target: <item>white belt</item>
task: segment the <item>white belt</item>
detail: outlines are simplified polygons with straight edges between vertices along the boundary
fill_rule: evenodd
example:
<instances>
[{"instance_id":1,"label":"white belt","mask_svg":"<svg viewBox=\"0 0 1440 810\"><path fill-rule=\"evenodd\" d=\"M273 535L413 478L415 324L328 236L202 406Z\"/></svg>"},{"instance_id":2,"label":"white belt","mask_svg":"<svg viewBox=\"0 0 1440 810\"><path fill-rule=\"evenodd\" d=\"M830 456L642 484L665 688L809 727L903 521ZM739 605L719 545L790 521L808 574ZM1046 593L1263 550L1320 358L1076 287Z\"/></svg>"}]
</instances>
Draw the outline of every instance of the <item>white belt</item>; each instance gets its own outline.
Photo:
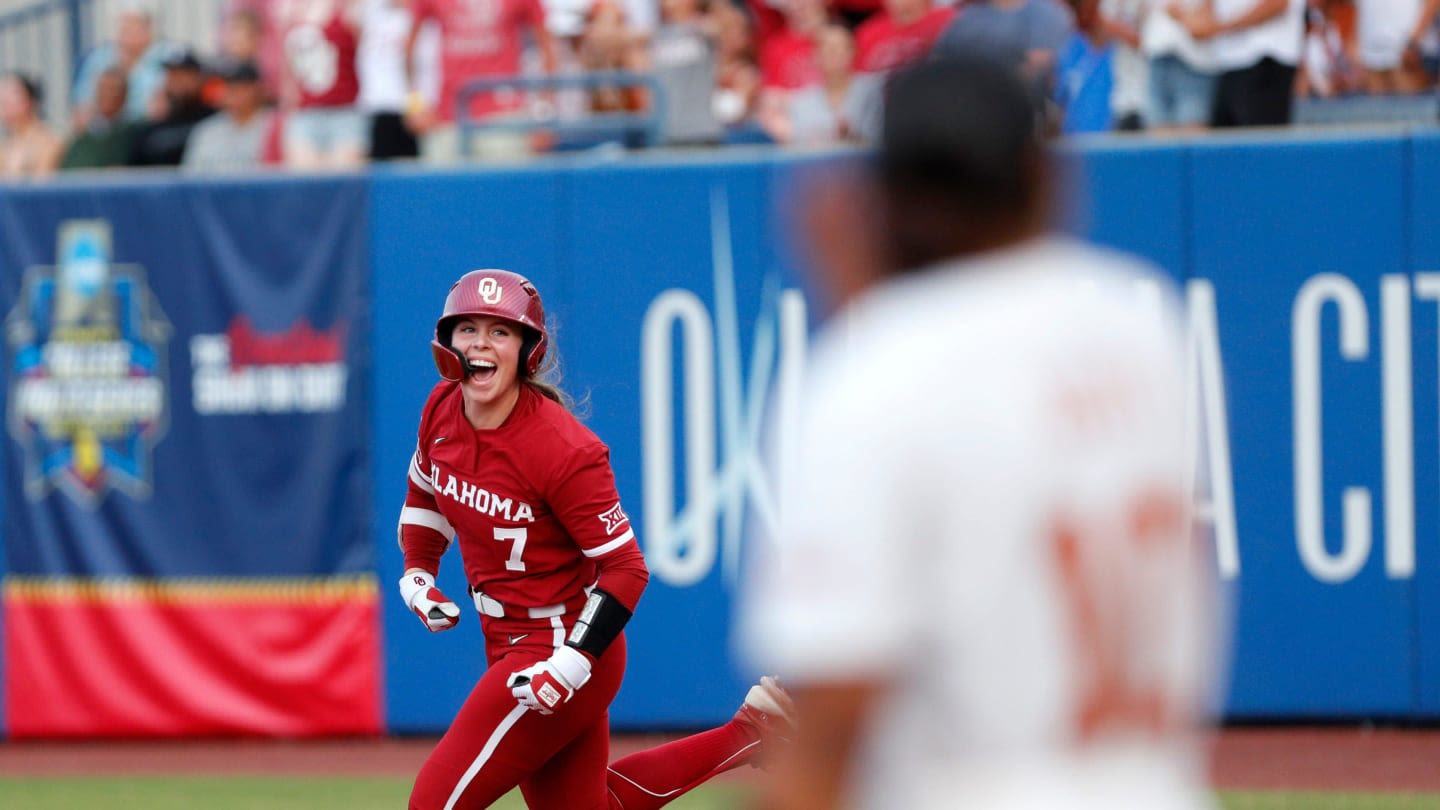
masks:
<instances>
[{"instance_id":1,"label":"white belt","mask_svg":"<svg viewBox=\"0 0 1440 810\"><path fill-rule=\"evenodd\" d=\"M479 592L472 590L472 595L477 611L482 615L494 618L503 618L507 616L504 605L498 601ZM536 619L548 618L565 615L566 607L563 603L540 607L533 607L525 609L525 613L529 618Z\"/></svg>"}]
</instances>

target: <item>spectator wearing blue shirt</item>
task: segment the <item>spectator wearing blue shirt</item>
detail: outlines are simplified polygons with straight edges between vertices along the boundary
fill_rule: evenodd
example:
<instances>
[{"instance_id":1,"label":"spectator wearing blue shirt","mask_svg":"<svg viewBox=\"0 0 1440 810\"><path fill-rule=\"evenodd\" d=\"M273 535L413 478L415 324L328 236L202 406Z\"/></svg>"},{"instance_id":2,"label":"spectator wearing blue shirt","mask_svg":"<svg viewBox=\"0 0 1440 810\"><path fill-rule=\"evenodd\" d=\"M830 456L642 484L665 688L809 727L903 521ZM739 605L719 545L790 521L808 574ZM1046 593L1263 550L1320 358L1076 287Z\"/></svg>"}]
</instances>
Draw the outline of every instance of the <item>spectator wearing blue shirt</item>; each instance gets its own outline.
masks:
<instances>
[{"instance_id":1,"label":"spectator wearing blue shirt","mask_svg":"<svg viewBox=\"0 0 1440 810\"><path fill-rule=\"evenodd\" d=\"M1072 0L1076 29L1058 55L1056 67L1055 101L1063 114L1061 129L1064 134L1112 131L1113 127L1111 101L1113 86L1112 64L1114 48L1104 28L1104 21L1099 12L1099 0Z\"/></svg>"},{"instance_id":2,"label":"spectator wearing blue shirt","mask_svg":"<svg viewBox=\"0 0 1440 810\"><path fill-rule=\"evenodd\" d=\"M100 75L112 67L118 67L127 77L127 90L124 116L127 120L138 121L156 117L150 107L164 82L163 62L170 49L165 45L155 41L153 15L146 4L131 1L121 5L117 15L115 40L97 45L84 57L78 70L72 94L72 106L75 129L87 130L94 110L95 91Z\"/></svg>"},{"instance_id":3,"label":"spectator wearing blue shirt","mask_svg":"<svg viewBox=\"0 0 1440 810\"><path fill-rule=\"evenodd\" d=\"M932 52L936 57L962 57L979 53L1015 65L1036 90L1050 96L1058 53L1066 44L1074 28L1073 12L1063 0L974 0L961 8L940 35Z\"/></svg>"}]
</instances>

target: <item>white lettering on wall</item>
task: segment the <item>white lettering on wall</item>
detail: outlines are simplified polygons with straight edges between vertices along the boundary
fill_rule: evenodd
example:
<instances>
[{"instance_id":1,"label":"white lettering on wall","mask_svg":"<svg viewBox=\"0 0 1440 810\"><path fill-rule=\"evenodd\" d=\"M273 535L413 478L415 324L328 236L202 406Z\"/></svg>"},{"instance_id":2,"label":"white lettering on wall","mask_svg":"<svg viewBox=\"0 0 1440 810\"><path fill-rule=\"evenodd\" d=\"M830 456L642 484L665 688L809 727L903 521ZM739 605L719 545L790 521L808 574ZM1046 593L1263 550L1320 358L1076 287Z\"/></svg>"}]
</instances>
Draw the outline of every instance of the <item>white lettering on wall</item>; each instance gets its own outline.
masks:
<instances>
[{"instance_id":1,"label":"white lettering on wall","mask_svg":"<svg viewBox=\"0 0 1440 810\"><path fill-rule=\"evenodd\" d=\"M767 408L772 406L780 424L773 426L780 436L792 436L808 335L806 306L801 292L767 285L751 343L748 370L742 371L741 339L727 200L722 189L712 193L711 228L715 305L714 318L696 294L680 289L665 290L648 307L642 327L641 370L644 547L651 572L671 586L684 587L705 579L720 561L728 580L738 575L742 536L749 506L763 529L772 531L778 522L776 499L762 448ZM677 456L675 425L682 424L684 505L676 509ZM675 412L676 334L680 340L681 384L679 424ZM782 444L778 464L786 464L787 452Z\"/></svg>"},{"instance_id":2,"label":"white lettering on wall","mask_svg":"<svg viewBox=\"0 0 1440 810\"><path fill-rule=\"evenodd\" d=\"M1187 399L1186 428L1188 469L1199 472L1202 484L1189 490L1196 495L1196 518L1213 529L1219 574L1226 580L1237 578L1241 569L1232 470L1227 400L1214 285L1209 280L1193 279L1186 285L1187 331L1187 378L1190 395ZM1205 453L1202 466L1199 461L1202 438Z\"/></svg>"},{"instance_id":3,"label":"white lettering on wall","mask_svg":"<svg viewBox=\"0 0 1440 810\"><path fill-rule=\"evenodd\" d=\"M1368 315L1363 297L1350 279L1330 272L1312 277L1301 287L1292 310L1292 372L1296 543L1305 568L1321 582L1336 583L1347 581L1361 569L1368 558L1371 545L1371 496L1368 488L1347 486L1342 495L1343 533L1340 553L1332 554L1327 550L1324 534L1321 350L1321 314L1327 304L1334 304L1338 311L1341 356L1351 362L1368 358Z\"/></svg>"}]
</instances>

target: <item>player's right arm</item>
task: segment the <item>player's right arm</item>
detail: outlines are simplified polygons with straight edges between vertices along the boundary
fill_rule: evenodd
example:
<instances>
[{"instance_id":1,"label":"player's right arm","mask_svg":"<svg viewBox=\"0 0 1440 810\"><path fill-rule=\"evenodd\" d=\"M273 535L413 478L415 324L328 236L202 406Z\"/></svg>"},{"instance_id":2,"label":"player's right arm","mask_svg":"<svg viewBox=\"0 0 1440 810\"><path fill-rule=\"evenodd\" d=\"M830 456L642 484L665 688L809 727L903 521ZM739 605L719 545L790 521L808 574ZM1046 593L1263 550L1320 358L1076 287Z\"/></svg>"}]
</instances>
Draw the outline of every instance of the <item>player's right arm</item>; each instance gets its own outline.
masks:
<instances>
[{"instance_id":1,"label":"player's right arm","mask_svg":"<svg viewBox=\"0 0 1440 810\"><path fill-rule=\"evenodd\" d=\"M434 585L441 557L454 537L454 530L438 508L426 448L426 423L436 398L433 394L423 417L417 448L409 464L406 502L401 512L397 529L398 541L404 557L405 571L399 582L400 593L405 603L433 633L446 630L458 623L460 612L458 606Z\"/></svg>"}]
</instances>

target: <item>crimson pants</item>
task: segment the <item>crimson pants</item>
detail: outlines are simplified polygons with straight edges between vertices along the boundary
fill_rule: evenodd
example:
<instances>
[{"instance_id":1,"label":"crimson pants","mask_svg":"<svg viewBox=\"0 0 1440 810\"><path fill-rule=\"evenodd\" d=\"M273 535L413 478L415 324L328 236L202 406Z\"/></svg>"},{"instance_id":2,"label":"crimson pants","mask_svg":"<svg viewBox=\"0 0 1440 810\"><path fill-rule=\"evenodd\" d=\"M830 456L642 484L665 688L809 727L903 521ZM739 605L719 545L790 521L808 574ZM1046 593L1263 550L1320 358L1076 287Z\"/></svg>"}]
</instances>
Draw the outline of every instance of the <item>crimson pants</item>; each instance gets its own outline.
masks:
<instances>
[{"instance_id":1,"label":"crimson pants","mask_svg":"<svg viewBox=\"0 0 1440 810\"><path fill-rule=\"evenodd\" d=\"M633 755L609 766L608 707L619 688L625 664L625 641L622 634L594 665L590 680L550 716L520 708L505 682L510 675L551 655L550 633L536 633L526 640L539 643L510 646L498 657L491 655L491 664L418 774L409 803L411 810L468 810L487 807L518 785L530 810L646 810L658 808L717 773L747 762L759 749L754 733L734 721L717 729ZM491 651L505 647L505 639L486 628Z\"/></svg>"}]
</instances>

